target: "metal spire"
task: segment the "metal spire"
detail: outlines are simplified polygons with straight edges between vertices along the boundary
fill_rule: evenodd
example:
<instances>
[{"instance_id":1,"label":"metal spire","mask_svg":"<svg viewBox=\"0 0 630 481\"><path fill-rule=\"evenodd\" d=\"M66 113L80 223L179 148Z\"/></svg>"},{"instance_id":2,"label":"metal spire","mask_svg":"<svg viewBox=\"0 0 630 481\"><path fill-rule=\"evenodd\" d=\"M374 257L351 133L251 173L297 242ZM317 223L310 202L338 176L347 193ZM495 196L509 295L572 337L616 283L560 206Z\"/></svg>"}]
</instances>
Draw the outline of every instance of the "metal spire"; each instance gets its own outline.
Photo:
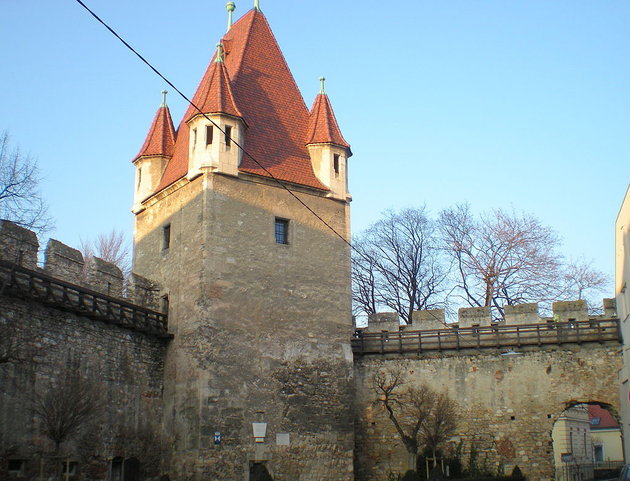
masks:
<instances>
[{"instance_id":1,"label":"metal spire","mask_svg":"<svg viewBox=\"0 0 630 481\"><path fill-rule=\"evenodd\" d=\"M166 107L166 96L168 92L167 90L164 90L161 92L163 96L162 103L161 107Z\"/></svg>"},{"instance_id":2,"label":"metal spire","mask_svg":"<svg viewBox=\"0 0 630 481\"><path fill-rule=\"evenodd\" d=\"M217 46L217 50L216 54L215 63L222 63L223 61L223 47L221 43L218 43Z\"/></svg>"},{"instance_id":3,"label":"metal spire","mask_svg":"<svg viewBox=\"0 0 630 481\"><path fill-rule=\"evenodd\" d=\"M228 12L228 23L227 30L229 31L233 23L233 13L236 7L235 3L232 1L228 1L226 5L226 9Z\"/></svg>"},{"instance_id":4,"label":"metal spire","mask_svg":"<svg viewBox=\"0 0 630 481\"><path fill-rule=\"evenodd\" d=\"M319 80L320 80L320 85L321 83L320 90L320 94L324 95L325 93L325 77L321 76Z\"/></svg>"},{"instance_id":5,"label":"metal spire","mask_svg":"<svg viewBox=\"0 0 630 481\"><path fill-rule=\"evenodd\" d=\"M260 9L259 0L254 0L254 8L256 11L260 11Z\"/></svg>"}]
</instances>

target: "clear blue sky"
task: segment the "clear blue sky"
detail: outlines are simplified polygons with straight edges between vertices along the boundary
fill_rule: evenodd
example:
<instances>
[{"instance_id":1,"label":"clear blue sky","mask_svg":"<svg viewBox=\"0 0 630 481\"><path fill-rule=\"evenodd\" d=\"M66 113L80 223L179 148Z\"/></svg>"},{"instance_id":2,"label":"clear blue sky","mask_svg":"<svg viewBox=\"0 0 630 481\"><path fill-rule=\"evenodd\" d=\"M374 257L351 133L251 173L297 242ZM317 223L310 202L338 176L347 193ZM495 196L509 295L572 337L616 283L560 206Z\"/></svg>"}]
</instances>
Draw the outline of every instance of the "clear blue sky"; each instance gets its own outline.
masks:
<instances>
[{"instance_id":1,"label":"clear blue sky","mask_svg":"<svg viewBox=\"0 0 630 481\"><path fill-rule=\"evenodd\" d=\"M259 0L309 107L313 101L321 74L327 76L327 89L346 139L352 144L350 189L353 195L353 228L356 233L378 218L383 209L426 204L433 213L456 202L469 201L476 211L500 207L530 212L557 229L564 240L567 256L593 258L599 268L613 274L614 220L630 178L630 3L626 0L594 1L530 0L521 2L490 0L411 1L299 1ZM71 245L114 227L132 232L133 159L141 145L166 85L72 0L2 0L0 7L0 130L8 129L14 143L38 158L44 178L42 185L57 226L52 236ZM226 26L224 0L85 0L93 8L185 92L192 95ZM177 125L186 107L172 92L168 101ZM237 0L237 18L253 6L253 0Z\"/></svg>"}]
</instances>

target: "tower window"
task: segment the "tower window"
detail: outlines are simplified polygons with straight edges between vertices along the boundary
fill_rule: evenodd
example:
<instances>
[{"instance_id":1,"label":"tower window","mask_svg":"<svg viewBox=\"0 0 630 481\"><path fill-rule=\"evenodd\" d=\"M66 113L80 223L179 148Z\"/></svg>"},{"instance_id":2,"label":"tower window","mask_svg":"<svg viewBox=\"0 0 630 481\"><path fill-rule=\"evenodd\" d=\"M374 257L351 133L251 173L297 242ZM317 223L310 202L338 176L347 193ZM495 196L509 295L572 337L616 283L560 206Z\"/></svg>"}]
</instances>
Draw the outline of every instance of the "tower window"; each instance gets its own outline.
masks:
<instances>
[{"instance_id":1,"label":"tower window","mask_svg":"<svg viewBox=\"0 0 630 481\"><path fill-rule=\"evenodd\" d=\"M161 308L162 312L168 315L169 313L170 302L169 301L169 297L168 295L164 295L161 299Z\"/></svg>"},{"instance_id":2,"label":"tower window","mask_svg":"<svg viewBox=\"0 0 630 481\"><path fill-rule=\"evenodd\" d=\"M232 128L233 127L225 125L225 141L226 149L228 149L231 147L232 139L231 141L232 133Z\"/></svg>"},{"instance_id":3,"label":"tower window","mask_svg":"<svg viewBox=\"0 0 630 481\"><path fill-rule=\"evenodd\" d=\"M275 218L275 237L276 243L281 244L288 244L288 240L289 220L279 218Z\"/></svg>"},{"instance_id":4,"label":"tower window","mask_svg":"<svg viewBox=\"0 0 630 481\"><path fill-rule=\"evenodd\" d=\"M211 145L213 142L213 127L212 125L208 125L207 127L206 125L206 145Z\"/></svg>"},{"instance_id":5,"label":"tower window","mask_svg":"<svg viewBox=\"0 0 630 481\"><path fill-rule=\"evenodd\" d=\"M195 148L197 141L197 130L195 127L193 130L193 146L192 144L193 149Z\"/></svg>"},{"instance_id":6,"label":"tower window","mask_svg":"<svg viewBox=\"0 0 630 481\"><path fill-rule=\"evenodd\" d=\"M333 165L336 176L338 176L340 169L340 158L339 154L334 154L333 159Z\"/></svg>"},{"instance_id":7,"label":"tower window","mask_svg":"<svg viewBox=\"0 0 630 481\"><path fill-rule=\"evenodd\" d=\"M163 249L169 249L170 245L171 237L171 226L172 225L168 224L163 227Z\"/></svg>"}]
</instances>

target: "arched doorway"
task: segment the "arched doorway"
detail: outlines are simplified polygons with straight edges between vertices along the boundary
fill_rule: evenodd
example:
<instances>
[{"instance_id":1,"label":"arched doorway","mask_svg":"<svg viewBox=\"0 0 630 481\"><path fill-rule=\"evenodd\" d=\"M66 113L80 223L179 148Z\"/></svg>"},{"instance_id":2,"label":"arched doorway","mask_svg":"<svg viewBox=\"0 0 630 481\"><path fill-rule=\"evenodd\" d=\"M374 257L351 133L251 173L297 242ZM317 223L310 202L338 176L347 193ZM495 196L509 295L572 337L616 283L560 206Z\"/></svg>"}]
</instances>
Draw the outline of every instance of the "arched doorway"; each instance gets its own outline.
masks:
<instances>
[{"instance_id":1,"label":"arched doorway","mask_svg":"<svg viewBox=\"0 0 630 481\"><path fill-rule=\"evenodd\" d=\"M623 455L621 430L617 414L609 404L593 401L587 402L571 402L555 421L552 431L552 440L554 461L557 481L583 481L611 479L618 475L623 463Z\"/></svg>"}]
</instances>

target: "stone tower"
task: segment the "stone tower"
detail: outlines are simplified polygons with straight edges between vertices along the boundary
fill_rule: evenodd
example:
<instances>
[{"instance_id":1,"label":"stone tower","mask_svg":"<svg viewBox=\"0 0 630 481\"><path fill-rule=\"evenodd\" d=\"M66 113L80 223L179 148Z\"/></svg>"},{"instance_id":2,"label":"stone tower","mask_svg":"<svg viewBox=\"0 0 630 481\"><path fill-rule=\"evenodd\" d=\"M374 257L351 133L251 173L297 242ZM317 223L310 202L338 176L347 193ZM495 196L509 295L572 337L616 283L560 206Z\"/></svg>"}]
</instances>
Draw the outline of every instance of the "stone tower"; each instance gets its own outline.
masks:
<instances>
[{"instance_id":1,"label":"stone tower","mask_svg":"<svg viewBox=\"0 0 630 481\"><path fill-rule=\"evenodd\" d=\"M349 201L346 178L350 148L341 134L323 86L309 112L265 18L257 4L225 33L192 101L201 111L190 105L175 133L166 103L159 108L144 145L136 159L134 258L134 271L161 283L164 308L169 311L169 330L174 336L168 350L165 372L163 431L170 444L171 474L178 479L258 479L267 472L276 480L352 480L353 451L350 262ZM335 232L303 206L301 201L318 214Z\"/></svg>"}]
</instances>

